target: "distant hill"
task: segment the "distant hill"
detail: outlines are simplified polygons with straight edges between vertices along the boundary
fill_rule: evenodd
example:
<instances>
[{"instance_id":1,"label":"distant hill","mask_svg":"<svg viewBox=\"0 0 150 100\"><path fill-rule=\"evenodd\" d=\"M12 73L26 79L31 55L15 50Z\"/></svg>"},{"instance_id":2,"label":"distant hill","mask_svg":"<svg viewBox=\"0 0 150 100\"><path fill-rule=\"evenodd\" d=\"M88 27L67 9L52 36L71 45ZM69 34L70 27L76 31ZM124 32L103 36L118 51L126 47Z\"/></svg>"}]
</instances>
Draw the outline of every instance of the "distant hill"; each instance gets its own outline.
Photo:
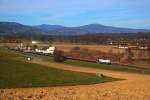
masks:
<instances>
[{"instance_id":1,"label":"distant hill","mask_svg":"<svg viewBox=\"0 0 150 100\"><path fill-rule=\"evenodd\" d=\"M52 31L51 34L55 34L68 35L79 34L77 35L82 34L83 34L90 33L88 34L103 33L129 33L144 32L150 32L150 30L142 29L137 29L123 28L114 27L110 26L106 26L98 24L88 24L90 25L86 25L78 27L66 27L58 29Z\"/></svg>"},{"instance_id":2,"label":"distant hill","mask_svg":"<svg viewBox=\"0 0 150 100\"><path fill-rule=\"evenodd\" d=\"M46 32L49 32L57 29L64 28L63 26L59 25L50 25L44 24L35 26L33 26L40 29Z\"/></svg>"},{"instance_id":3,"label":"distant hill","mask_svg":"<svg viewBox=\"0 0 150 100\"><path fill-rule=\"evenodd\" d=\"M58 25L50 25L44 24L36 26L32 26L20 24L15 22L0 22L0 35L14 35L31 36L43 34L52 35L73 35L77 34L78 35L83 34L87 34L87 33L91 34L100 33L127 33L144 32L150 32L150 30L142 29L138 29L122 28L114 27L110 26L106 26L99 24L92 24L76 27L66 27Z\"/></svg>"},{"instance_id":4,"label":"distant hill","mask_svg":"<svg viewBox=\"0 0 150 100\"><path fill-rule=\"evenodd\" d=\"M12 35L25 36L32 36L37 35L44 34L46 33L41 30L37 28L32 27L27 25L23 25L18 23L12 22L0 22L0 35L10 35L14 36Z\"/></svg>"}]
</instances>

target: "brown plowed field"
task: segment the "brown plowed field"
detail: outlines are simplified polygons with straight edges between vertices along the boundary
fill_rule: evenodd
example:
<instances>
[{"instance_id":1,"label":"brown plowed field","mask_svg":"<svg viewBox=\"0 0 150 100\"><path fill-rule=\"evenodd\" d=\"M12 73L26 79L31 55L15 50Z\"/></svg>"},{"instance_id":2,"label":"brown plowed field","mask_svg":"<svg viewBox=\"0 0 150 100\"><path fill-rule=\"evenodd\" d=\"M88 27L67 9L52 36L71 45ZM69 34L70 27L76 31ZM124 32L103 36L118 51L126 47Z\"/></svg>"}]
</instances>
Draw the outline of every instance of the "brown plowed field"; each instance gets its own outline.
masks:
<instances>
[{"instance_id":1,"label":"brown plowed field","mask_svg":"<svg viewBox=\"0 0 150 100\"><path fill-rule=\"evenodd\" d=\"M128 73L124 72L110 71L98 69L81 67L78 66L66 65L54 63L39 61L32 61L32 63L34 63L44 65L48 67L53 66L53 67L67 70L83 72L96 73L102 73L109 76L126 79L126 80L111 82L98 84L90 85L69 86L59 87L54 87L36 88L28 88L8 89L1 89L0 92L0 100L150 100L150 75L138 74Z\"/></svg>"},{"instance_id":2,"label":"brown plowed field","mask_svg":"<svg viewBox=\"0 0 150 100\"><path fill-rule=\"evenodd\" d=\"M114 53L119 53L117 52L122 53L126 52L125 51L125 49L120 49L116 47L118 46L108 45L86 45L72 44L57 44L53 46L57 46L55 47L58 48L60 50L66 51L67 52L71 50L73 48L77 46L77 47L86 48L90 50L93 50L105 52L108 53L106 52L112 51Z\"/></svg>"}]
</instances>

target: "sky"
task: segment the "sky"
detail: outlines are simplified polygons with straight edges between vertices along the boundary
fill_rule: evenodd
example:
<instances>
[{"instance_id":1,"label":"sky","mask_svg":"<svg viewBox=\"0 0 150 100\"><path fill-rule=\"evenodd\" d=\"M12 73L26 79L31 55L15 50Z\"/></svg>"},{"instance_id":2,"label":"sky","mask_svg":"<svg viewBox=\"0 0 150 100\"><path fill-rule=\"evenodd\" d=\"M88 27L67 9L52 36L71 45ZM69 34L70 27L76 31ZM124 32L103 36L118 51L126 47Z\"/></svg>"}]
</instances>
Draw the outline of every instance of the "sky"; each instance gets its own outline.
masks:
<instances>
[{"instance_id":1,"label":"sky","mask_svg":"<svg viewBox=\"0 0 150 100\"><path fill-rule=\"evenodd\" d=\"M150 0L0 0L0 21L3 21L16 22L28 25L32 25L47 24L55 25L74 26L79 26L89 24L101 24L111 26L123 27L132 28L137 28L150 29Z\"/></svg>"}]
</instances>

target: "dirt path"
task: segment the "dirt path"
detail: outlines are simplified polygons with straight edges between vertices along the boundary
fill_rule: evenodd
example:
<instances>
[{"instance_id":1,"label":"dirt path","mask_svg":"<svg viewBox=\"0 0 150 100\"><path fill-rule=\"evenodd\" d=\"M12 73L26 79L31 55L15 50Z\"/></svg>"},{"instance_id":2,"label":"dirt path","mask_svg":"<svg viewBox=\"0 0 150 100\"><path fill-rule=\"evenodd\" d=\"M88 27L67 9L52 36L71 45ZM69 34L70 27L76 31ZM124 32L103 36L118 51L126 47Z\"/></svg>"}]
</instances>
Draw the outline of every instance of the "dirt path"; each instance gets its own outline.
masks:
<instances>
[{"instance_id":1,"label":"dirt path","mask_svg":"<svg viewBox=\"0 0 150 100\"><path fill-rule=\"evenodd\" d=\"M95 73L101 73L108 76L119 78L128 79L128 80L131 79L135 79L136 77L133 76L138 76L137 78L141 77L146 76L150 76L148 75L144 75L143 73L143 75L131 73L125 72L114 71L102 69L99 69L87 67L83 67L72 65L67 65L59 63L54 63L38 60L39 61L35 60L37 61L32 61L32 63L43 65L48 67L52 67L65 70L75 71L80 72Z\"/></svg>"},{"instance_id":2,"label":"dirt path","mask_svg":"<svg viewBox=\"0 0 150 100\"><path fill-rule=\"evenodd\" d=\"M36 88L31 88L21 89L23 88L17 89L5 89L0 91L0 100L2 99L3 100L35 100L150 100L150 75L143 75L130 73L122 72L111 71L98 69L92 68L87 68L76 66L59 64L47 62L39 61L32 61L32 63L34 63L44 65L48 67L52 67L59 68L66 70L77 71L81 72L98 73L102 73L108 76L110 76L118 78L123 78L127 80L112 82L105 83L90 85L68 86L62 87L54 87Z\"/></svg>"}]
</instances>

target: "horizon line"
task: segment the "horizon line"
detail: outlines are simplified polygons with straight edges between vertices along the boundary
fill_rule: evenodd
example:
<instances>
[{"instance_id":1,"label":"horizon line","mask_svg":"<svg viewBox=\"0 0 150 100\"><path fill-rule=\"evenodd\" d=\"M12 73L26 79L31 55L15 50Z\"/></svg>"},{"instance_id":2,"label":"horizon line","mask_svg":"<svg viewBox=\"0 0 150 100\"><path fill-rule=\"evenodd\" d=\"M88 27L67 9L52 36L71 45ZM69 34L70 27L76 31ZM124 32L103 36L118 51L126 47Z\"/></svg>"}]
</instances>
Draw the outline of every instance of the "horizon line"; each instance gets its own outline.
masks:
<instances>
[{"instance_id":1,"label":"horizon line","mask_svg":"<svg viewBox=\"0 0 150 100\"><path fill-rule=\"evenodd\" d=\"M139 29L143 30L141 29L146 30L150 30L150 29L144 28L134 28L128 27L124 27L120 26L122 27L118 26L108 25L97 23L93 23L85 24L81 25L69 26L58 24L47 24L43 23L39 24L32 25L34 24L30 25L32 24L27 24L19 22L13 21L0 21L1 22L15 23L16 23L28 26L35 27L33 26L47 25L58 25L59 26L72 28L75 27L80 27L88 25L100 25L108 27L120 28L133 29Z\"/></svg>"}]
</instances>

